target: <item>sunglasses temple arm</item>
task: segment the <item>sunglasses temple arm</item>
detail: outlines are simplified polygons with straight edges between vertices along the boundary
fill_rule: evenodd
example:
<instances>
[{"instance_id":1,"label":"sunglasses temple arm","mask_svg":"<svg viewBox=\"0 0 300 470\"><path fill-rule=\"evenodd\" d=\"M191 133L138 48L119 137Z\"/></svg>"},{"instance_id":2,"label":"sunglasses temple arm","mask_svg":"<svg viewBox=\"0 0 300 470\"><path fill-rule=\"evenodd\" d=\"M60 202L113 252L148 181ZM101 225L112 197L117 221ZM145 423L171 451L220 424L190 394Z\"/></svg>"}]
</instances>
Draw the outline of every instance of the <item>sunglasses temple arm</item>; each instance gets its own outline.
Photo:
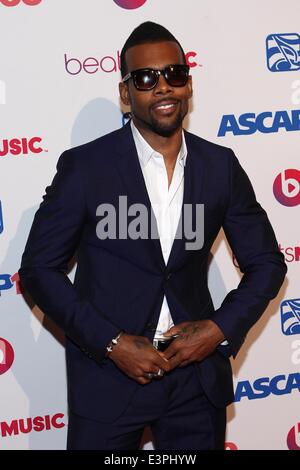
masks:
<instances>
[{"instance_id":1,"label":"sunglasses temple arm","mask_svg":"<svg viewBox=\"0 0 300 470\"><path fill-rule=\"evenodd\" d=\"M129 71L129 73L125 75L122 79L122 82L124 82L128 80L130 77L131 79L131 74Z\"/></svg>"}]
</instances>

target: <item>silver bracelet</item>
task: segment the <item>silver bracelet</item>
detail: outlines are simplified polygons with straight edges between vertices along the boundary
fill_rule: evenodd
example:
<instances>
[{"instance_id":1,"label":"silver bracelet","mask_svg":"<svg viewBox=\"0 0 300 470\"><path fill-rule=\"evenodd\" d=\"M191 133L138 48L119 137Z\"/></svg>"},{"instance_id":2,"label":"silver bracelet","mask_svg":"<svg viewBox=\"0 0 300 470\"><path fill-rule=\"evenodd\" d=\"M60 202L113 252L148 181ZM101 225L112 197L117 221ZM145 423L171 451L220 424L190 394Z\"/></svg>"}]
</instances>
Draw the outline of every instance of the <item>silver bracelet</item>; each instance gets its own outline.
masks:
<instances>
[{"instance_id":1,"label":"silver bracelet","mask_svg":"<svg viewBox=\"0 0 300 470\"><path fill-rule=\"evenodd\" d=\"M118 342L120 338L125 332L122 329L115 338L114 337L106 348L107 353L106 356L110 353L112 352L113 348Z\"/></svg>"}]
</instances>

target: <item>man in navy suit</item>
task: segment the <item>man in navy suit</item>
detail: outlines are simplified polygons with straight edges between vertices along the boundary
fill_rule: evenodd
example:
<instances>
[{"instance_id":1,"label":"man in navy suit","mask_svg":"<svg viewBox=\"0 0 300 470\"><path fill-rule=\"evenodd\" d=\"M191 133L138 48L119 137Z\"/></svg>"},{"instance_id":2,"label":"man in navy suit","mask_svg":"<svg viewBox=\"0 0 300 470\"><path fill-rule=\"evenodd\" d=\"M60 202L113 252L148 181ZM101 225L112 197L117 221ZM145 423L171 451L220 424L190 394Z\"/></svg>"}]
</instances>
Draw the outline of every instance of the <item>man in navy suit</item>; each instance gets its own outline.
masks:
<instances>
[{"instance_id":1,"label":"man in navy suit","mask_svg":"<svg viewBox=\"0 0 300 470\"><path fill-rule=\"evenodd\" d=\"M232 375L229 357L237 354L250 328L261 316L271 299L277 295L286 273L286 267L267 215L256 200L250 181L231 150L209 142L183 130L182 125L192 93L192 81L182 47L172 34L160 25L148 22L135 29L126 42L121 53L122 81L119 86L122 103L131 107L132 120L123 128L82 146L64 152L58 161L57 172L35 216L19 271L21 281L39 307L65 331L69 409L68 449L138 449L145 425L151 426L156 449L223 449L225 437L226 407L233 399ZM207 266L211 247L222 226L243 273L241 283L226 296L220 308L214 309L207 283ZM74 284L67 278L68 263L76 251L78 261Z\"/></svg>"}]
</instances>

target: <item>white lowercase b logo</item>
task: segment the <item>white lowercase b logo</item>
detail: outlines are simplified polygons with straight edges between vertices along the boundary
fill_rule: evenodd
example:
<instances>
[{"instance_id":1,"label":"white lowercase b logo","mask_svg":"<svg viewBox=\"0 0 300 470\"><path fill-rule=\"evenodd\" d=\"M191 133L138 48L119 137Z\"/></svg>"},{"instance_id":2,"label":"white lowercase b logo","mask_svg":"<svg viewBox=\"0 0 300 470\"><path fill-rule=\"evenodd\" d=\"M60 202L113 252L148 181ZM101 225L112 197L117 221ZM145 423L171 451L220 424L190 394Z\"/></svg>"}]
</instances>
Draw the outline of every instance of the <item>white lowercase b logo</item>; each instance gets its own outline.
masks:
<instances>
[{"instance_id":1,"label":"white lowercase b logo","mask_svg":"<svg viewBox=\"0 0 300 470\"><path fill-rule=\"evenodd\" d=\"M285 170L277 176L274 182L273 189L274 194L279 203L283 205L291 207L296 206L300 204L300 171L296 169L289 169Z\"/></svg>"},{"instance_id":2,"label":"white lowercase b logo","mask_svg":"<svg viewBox=\"0 0 300 470\"><path fill-rule=\"evenodd\" d=\"M12 347L10 343L4 339L0 337L0 375L3 374L9 370L13 363L14 359L14 352Z\"/></svg>"}]
</instances>

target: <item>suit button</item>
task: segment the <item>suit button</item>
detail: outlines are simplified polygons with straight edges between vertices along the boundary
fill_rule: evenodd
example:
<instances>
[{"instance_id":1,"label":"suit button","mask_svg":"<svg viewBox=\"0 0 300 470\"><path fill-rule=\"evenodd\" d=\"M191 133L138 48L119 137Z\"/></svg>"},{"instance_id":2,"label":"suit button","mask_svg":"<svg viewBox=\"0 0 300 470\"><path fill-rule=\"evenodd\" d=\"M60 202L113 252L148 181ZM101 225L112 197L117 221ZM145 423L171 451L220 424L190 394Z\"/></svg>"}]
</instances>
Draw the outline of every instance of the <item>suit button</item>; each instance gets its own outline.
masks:
<instances>
[{"instance_id":1,"label":"suit button","mask_svg":"<svg viewBox=\"0 0 300 470\"><path fill-rule=\"evenodd\" d=\"M172 274L172 272L171 272L167 273L167 274L165 279L168 280L171 278Z\"/></svg>"}]
</instances>

